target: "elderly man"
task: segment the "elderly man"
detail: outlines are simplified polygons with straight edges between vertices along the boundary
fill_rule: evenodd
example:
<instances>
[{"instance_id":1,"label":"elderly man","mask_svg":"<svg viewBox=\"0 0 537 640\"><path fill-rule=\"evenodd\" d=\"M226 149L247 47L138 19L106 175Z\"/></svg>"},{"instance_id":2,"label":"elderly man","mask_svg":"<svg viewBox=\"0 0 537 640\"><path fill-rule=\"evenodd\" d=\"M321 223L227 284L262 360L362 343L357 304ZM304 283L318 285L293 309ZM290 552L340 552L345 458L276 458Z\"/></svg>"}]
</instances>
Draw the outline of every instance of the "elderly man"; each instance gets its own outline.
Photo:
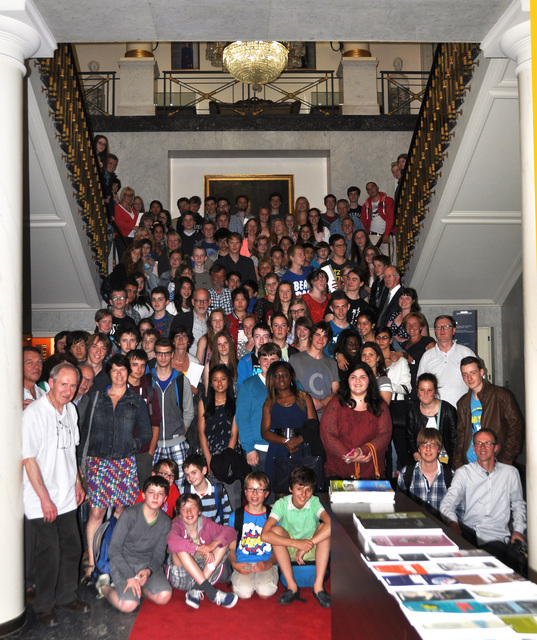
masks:
<instances>
[{"instance_id":1,"label":"elderly man","mask_svg":"<svg viewBox=\"0 0 537 640\"><path fill-rule=\"evenodd\" d=\"M349 201L345 199L338 199L336 206L338 217L331 225L330 230L330 234L343 234L343 221L350 217L349 212L350 206ZM359 229L365 229L359 217L356 216L351 218L353 225L353 231L357 231Z\"/></svg>"},{"instance_id":2,"label":"elderly man","mask_svg":"<svg viewBox=\"0 0 537 640\"><path fill-rule=\"evenodd\" d=\"M36 540L34 563L36 590L34 608L40 622L47 627L56 626L59 622L53 607L58 606L79 613L88 613L91 607L77 598L78 575L81 547L76 515L77 505L81 504L85 496L78 470L76 458L76 447L79 441L76 410L71 402L79 383L80 371L70 363L62 363L53 368L49 381L50 391L28 406L23 415L22 438L23 490L24 512Z\"/></svg>"},{"instance_id":3,"label":"elderly man","mask_svg":"<svg viewBox=\"0 0 537 640\"><path fill-rule=\"evenodd\" d=\"M427 350L421 359L417 373L418 377L423 373L431 373L437 376L441 400L445 400L456 407L459 399L466 392L467 388L461 375L460 366L462 359L468 356L475 356L471 349L462 345L458 345L454 338L456 331L456 322L452 316L442 315L435 318L434 327L437 344L434 348Z\"/></svg>"},{"instance_id":4,"label":"elderly man","mask_svg":"<svg viewBox=\"0 0 537 640\"><path fill-rule=\"evenodd\" d=\"M446 495L440 505L440 511L453 530L462 535L473 544L480 546L519 572L521 567L512 561L517 555L510 553L509 543L523 542L526 528L526 505L523 499L521 480L517 469L510 465L505 465L497 461L496 456L499 450L497 434L493 429L484 428L474 434L473 441L476 460L459 468ZM462 507L463 514L459 521L457 514L457 507ZM512 531L508 526L512 519Z\"/></svg>"},{"instance_id":5,"label":"elderly man","mask_svg":"<svg viewBox=\"0 0 537 640\"><path fill-rule=\"evenodd\" d=\"M520 451L523 435L523 427L521 415L516 401L512 394L506 389L491 384L484 378L485 372L482 362L478 357L470 356L462 359L460 365L462 377L468 388L468 392L460 398L457 404L457 445L454 458L455 469L467 463L476 461L476 455L472 445L472 436L481 429L481 425L490 426L496 431L498 438L498 449L497 461L506 464L512 464Z\"/></svg>"},{"instance_id":6,"label":"elderly man","mask_svg":"<svg viewBox=\"0 0 537 640\"><path fill-rule=\"evenodd\" d=\"M390 317L396 309L399 311L399 299L402 292L400 271L395 266L387 266L384 272L384 282L388 293L385 299L382 307L379 311L379 318L377 323L377 327L381 328L387 325Z\"/></svg>"},{"instance_id":7,"label":"elderly man","mask_svg":"<svg viewBox=\"0 0 537 640\"><path fill-rule=\"evenodd\" d=\"M171 325L170 336L174 333L177 327L181 326L186 327L191 330L194 337L194 340L188 352L194 357L196 354L198 343L201 337L207 333L208 309L211 303L211 299L208 290L203 288L195 289L192 297L193 305L193 310L185 313L177 314L174 318Z\"/></svg>"}]
</instances>

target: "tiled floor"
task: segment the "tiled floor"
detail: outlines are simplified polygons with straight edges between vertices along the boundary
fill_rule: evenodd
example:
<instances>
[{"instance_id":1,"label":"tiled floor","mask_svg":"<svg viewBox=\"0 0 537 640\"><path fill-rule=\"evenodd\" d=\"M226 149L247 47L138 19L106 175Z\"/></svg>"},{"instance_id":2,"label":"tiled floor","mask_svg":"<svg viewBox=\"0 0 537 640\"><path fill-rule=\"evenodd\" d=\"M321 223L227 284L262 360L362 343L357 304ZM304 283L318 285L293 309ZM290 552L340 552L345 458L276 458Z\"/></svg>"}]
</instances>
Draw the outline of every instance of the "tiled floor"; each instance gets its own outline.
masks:
<instances>
[{"instance_id":1,"label":"tiled floor","mask_svg":"<svg viewBox=\"0 0 537 640\"><path fill-rule=\"evenodd\" d=\"M126 640L129 636L138 612L129 614L121 613L115 609L104 599L97 600L95 588L82 586L78 591L81 599L91 604L93 610L88 614L74 614L60 609L56 610L60 622L59 626L49 629L43 628L38 621L31 605L27 607L27 620L25 626L18 631L8 636L9 640L15 639L32 640Z\"/></svg>"}]
</instances>

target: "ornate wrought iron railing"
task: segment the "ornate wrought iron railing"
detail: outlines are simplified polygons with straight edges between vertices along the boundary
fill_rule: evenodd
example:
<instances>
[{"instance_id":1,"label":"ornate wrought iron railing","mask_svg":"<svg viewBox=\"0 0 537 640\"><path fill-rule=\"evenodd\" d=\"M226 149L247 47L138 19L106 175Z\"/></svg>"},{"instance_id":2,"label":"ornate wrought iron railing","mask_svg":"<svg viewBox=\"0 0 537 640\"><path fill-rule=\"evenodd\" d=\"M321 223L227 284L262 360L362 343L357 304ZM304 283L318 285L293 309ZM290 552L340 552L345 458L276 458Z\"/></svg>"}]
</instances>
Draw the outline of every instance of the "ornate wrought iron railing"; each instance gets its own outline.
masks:
<instances>
[{"instance_id":1,"label":"ornate wrought iron railing","mask_svg":"<svg viewBox=\"0 0 537 640\"><path fill-rule=\"evenodd\" d=\"M166 115L174 115L178 113L241 115L276 115L306 113L313 112L328 116L339 108L339 94L336 90L337 79L333 71L285 71L276 81L257 87L255 92L251 85L244 84L227 74L210 71L178 72L166 71L157 79L156 104Z\"/></svg>"},{"instance_id":2,"label":"ornate wrought iron railing","mask_svg":"<svg viewBox=\"0 0 537 640\"><path fill-rule=\"evenodd\" d=\"M95 155L93 149L89 121L82 98L83 91L81 87L71 46L67 44L60 44L57 49L53 58L45 58L38 60L41 77L46 89L48 100L51 110L50 115L58 132L57 137L63 153L62 155L74 190L73 195L79 207L78 211L84 223L95 263L102 278L107 275L107 223L106 208Z\"/></svg>"},{"instance_id":3,"label":"ornate wrought iron railing","mask_svg":"<svg viewBox=\"0 0 537 640\"><path fill-rule=\"evenodd\" d=\"M83 98L85 102L87 111L90 116L98 115L111 116L115 115L115 107L116 85L118 80L116 72L104 72L100 73L84 72L79 72L83 94Z\"/></svg>"},{"instance_id":4,"label":"ornate wrought iron railing","mask_svg":"<svg viewBox=\"0 0 537 640\"><path fill-rule=\"evenodd\" d=\"M417 238L428 210L437 180L438 173L442 167L466 94L474 70L479 49L479 45L467 43L463 44L444 44L438 45L422 103L419 117L409 150L409 155L403 176L401 187L396 205L398 267L404 272L412 255Z\"/></svg>"},{"instance_id":5,"label":"ornate wrought iron railing","mask_svg":"<svg viewBox=\"0 0 537 640\"><path fill-rule=\"evenodd\" d=\"M381 105L381 112L386 115L406 115L410 114L415 115L419 113L427 84L429 76L429 72L416 71L399 72L391 71L381 71L378 79L380 83L381 87L382 100Z\"/></svg>"}]
</instances>

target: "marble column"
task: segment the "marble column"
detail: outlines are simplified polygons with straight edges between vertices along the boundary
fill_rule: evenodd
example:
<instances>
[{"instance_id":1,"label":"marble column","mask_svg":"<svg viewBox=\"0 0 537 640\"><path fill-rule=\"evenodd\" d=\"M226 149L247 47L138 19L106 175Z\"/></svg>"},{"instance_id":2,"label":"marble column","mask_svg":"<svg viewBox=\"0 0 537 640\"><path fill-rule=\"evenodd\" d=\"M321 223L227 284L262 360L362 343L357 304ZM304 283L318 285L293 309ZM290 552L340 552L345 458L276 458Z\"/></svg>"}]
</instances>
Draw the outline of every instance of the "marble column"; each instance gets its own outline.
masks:
<instances>
[{"instance_id":1,"label":"marble column","mask_svg":"<svg viewBox=\"0 0 537 640\"><path fill-rule=\"evenodd\" d=\"M526 422L526 480L528 515L528 522L534 522L537 515L537 415L533 400L533 394L537 377L537 339L535 331L535 316L537 309L537 242L536 229L534 139L532 93L530 21L527 20L507 30L500 38L499 45L502 52L517 63L515 71L518 83L521 161L522 215L523 289L524 345L526 392L525 418ZM537 529L531 525L528 530L529 561L531 577L534 581L537 576Z\"/></svg>"},{"instance_id":2,"label":"marble column","mask_svg":"<svg viewBox=\"0 0 537 640\"><path fill-rule=\"evenodd\" d=\"M0 138L4 152L0 156L0 225L3 230L4 251L0 281L0 298L6 306L1 314L0 347L2 362L0 369L0 407L2 407L0 461L0 509L2 513L2 543L0 547L0 564L4 578L0 583L0 636L16 629L24 623L23 509L21 484L22 360L21 346L22 330L22 237L23 203L23 84L26 71L25 60L36 53L43 41L36 28L27 23L0 12L0 85L3 89L0 104Z\"/></svg>"}]
</instances>

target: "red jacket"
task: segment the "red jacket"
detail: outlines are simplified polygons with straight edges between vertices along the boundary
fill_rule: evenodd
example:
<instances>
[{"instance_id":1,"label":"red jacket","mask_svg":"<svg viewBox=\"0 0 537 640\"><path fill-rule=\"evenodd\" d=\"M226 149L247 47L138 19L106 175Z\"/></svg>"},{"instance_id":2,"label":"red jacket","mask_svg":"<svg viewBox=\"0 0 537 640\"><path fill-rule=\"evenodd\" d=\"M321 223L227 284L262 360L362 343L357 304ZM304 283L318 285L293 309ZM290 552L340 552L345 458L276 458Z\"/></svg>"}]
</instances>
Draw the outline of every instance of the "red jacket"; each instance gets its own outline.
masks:
<instances>
[{"instance_id":1,"label":"red jacket","mask_svg":"<svg viewBox=\"0 0 537 640\"><path fill-rule=\"evenodd\" d=\"M395 204L393 199L383 192L379 192L380 198L378 205L378 211L381 217L386 223L386 228L384 233L388 234L392 232L394 225L394 210ZM362 208L360 217L366 231L369 233L370 231L372 215L372 202L370 196L365 202Z\"/></svg>"}]
</instances>

